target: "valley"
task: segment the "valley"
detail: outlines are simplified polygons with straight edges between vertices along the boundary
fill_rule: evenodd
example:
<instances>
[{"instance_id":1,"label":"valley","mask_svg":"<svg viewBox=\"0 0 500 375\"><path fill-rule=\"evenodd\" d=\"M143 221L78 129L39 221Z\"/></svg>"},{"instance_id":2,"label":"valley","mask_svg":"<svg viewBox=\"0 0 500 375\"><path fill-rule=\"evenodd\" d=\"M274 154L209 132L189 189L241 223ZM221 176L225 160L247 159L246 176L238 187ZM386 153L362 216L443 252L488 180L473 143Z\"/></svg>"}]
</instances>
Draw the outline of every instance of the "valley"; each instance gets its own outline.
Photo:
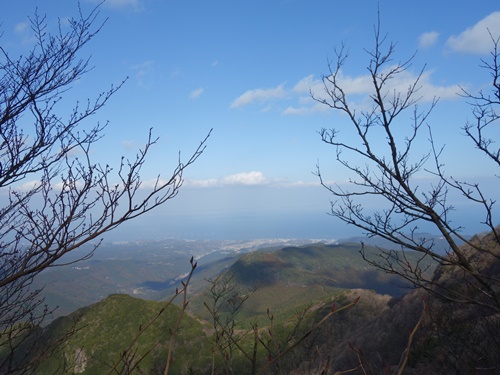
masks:
<instances>
[{"instance_id":1,"label":"valley","mask_svg":"<svg viewBox=\"0 0 500 375\"><path fill-rule=\"evenodd\" d=\"M111 294L119 293L152 300L160 300L172 293L190 269L189 260L192 256L198 263L198 268L194 278L200 282L192 287L199 291L203 288L203 278L211 277L231 265L239 255L264 249L303 245L317 242L317 240L277 239L264 239L244 241L230 240L225 241L217 240L198 241L190 240L167 239L161 241L103 242L89 259L65 266L48 269L34 279L34 288L43 288L43 294L50 309L55 308L52 318L69 314L76 309L99 301ZM63 259L61 263L70 263L88 254L94 247L87 246Z\"/></svg>"},{"instance_id":2,"label":"valley","mask_svg":"<svg viewBox=\"0 0 500 375\"><path fill-rule=\"evenodd\" d=\"M63 368L63 373L81 374L132 373L163 373L167 353L173 354L171 374L222 374L230 367L233 374L255 373L268 367L268 358L273 358L273 368L261 373L289 373L292 369L346 371L363 366L377 368L396 368L401 357L411 345L411 363L407 366L408 374L428 373L453 366L448 357L454 344L467 361L482 358L478 353L488 354L485 364L496 360L495 353L487 349L493 342L484 339L484 333L495 329L493 316L468 315L467 306L449 304L421 290L412 290L411 286L397 275L382 272L369 265L360 254L361 243L347 240L327 242L276 239L253 241L194 241L176 240L104 244L90 259L43 273L37 282L47 282L43 293L47 300L59 304L60 310L22 345L15 360L35 362L39 374L51 374ZM417 266L454 288L462 288L462 277L455 280L453 271L442 268L410 251L395 254L413 267ZM364 244L365 259L376 259L384 254L379 246L369 245L369 239ZM483 337L484 343L472 348L464 347L469 340ZM473 238L491 247L488 236ZM408 343L408 336L416 333L415 344ZM456 336L457 332L467 334L467 340ZM458 331L454 328L459 320L462 328ZM286 352L286 361L277 360ZM188 282L187 294L181 292Z\"/></svg>"}]
</instances>

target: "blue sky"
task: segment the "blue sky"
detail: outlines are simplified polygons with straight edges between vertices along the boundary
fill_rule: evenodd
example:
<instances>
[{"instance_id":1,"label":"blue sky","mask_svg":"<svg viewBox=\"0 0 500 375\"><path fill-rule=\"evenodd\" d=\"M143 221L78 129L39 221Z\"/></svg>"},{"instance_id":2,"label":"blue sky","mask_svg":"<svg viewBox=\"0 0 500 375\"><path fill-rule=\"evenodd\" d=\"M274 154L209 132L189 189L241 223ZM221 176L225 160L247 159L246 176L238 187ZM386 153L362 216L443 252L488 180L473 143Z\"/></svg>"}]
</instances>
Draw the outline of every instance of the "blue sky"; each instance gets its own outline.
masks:
<instances>
[{"instance_id":1,"label":"blue sky","mask_svg":"<svg viewBox=\"0 0 500 375\"><path fill-rule=\"evenodd\" d=\"M295 237L341 237L352 232L325 214L329 207L329 196L319 185L313 173L318 160L328 181L344 183L349 177L335 161L335 150L321 143L317 130L346 125L346 118L311 100L309 90L321 96L321 77L328 72L328 60L334 57L334 48L342 43L348 47L350 56L342 73L354 103L363 107L368 84L366 67L368 60L365 50L373 47L373 30L379 8L383 33L397 44L397 58L404 60L418 50L411 67L394 87L405 87L426 63L420 94L422 108L436 95L441 99L429 120L436 142L447 145L443 157L447 172L454 176L484 181L485 187L497 195L489 164L467 142L460 129L470 115L470 109L458 95L459 85L473 92L487 87L489 75L479 68L480 58L487 59L491 44L487 31L500 36L500 7L493 1L398 1L254 0L210 1L108 0L101 7L100 20L108 19L99 36L82 52L92 56L93 70L79 82L67 96L67 111L76 99L91 98L127 77L128 81L93 121L110 121L105 136L93 150L94 160L117 165L121 155L131 155L145 142L149 127L160 140L151 154L143 173L144 180L152 179L159 173L167 177L175 164L178 151L187 156L213 127L206 153L187 172L185 186L176 200L140 222L129 225L123 233L136 233L130 228L142 228L139 235L167 235L187 237ZM58 18L64 20L78 13L77 1L69 0L26 0L2 5L2 46L14 55L25 52L33 41L27 18L38 7L40 13L46 14L49 28L56 27ZM80 0L83 13L89 12L96 4L94 0ZM425 134L422 139L422 148L427 147Z\"/></svg>"}]
</instances>

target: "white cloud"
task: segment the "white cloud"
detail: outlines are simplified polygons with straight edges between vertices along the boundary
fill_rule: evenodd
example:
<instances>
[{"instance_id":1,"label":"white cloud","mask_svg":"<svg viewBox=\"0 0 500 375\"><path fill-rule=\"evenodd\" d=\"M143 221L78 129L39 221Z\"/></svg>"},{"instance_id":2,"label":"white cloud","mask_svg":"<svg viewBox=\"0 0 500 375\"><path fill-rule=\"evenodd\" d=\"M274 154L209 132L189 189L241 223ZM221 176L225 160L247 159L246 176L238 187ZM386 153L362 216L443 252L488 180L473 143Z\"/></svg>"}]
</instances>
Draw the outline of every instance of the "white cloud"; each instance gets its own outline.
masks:
<instances>
[{"instance_id":1,"label":"white cloud","mask_svg":"<svg viewBox=\"0 0 500 375\"><path fill-rule=\"evenodd\" d=\"M194 188L214 188L225 187L248 186L263 186L287 188L296 187L320 186L318 181L311 182L299 181L291 182L285 179L275 178L269 178L259 171L252 171L250 172L243 172L229 175L219 178L215 178L200 180L186 180L184 185Z\"/></svg>"},{"instance_id":2,"label":"white cloud","mask_svg":"<svg viewBox=\"0 0 500 375\"><path fill-rule=\"evenodd\" d=\"M372 93L373 89L373 85L372 78L369 74L357 76L353 77L348 75L344 75L343 71L339 71L337 78L339 85L344 88L345 93L351 95L359 94L364 95ZM394 78L391 83L397 85L401 80L401 75L399 75Z\"/></svg>"},{"instance_id":3,"label":"white cloud","mask_svg":"<svg viewBox=\"0 0 500 375\"><path fill-rule=\"evenodd\" d=\"M131 7L135 9L135 10L139 10L143 8L142 7L141 0L105 0L104 2L104 6L106 6L110 8L117 8L115 9L122 8ZM101 0L87 0L88 2L95 3L100 3L103 1Z\"/></svg>"},{"instance_id":4,"label":"white cloud","mask_svg":"<svg viewBox=\"0 0 500 375\"><path fill-rule=\"evenodd\" d=\"M186 185L188 186L202 188L218 187L233 186L255 186L270 185L278 182L281 180L267 178L262 172L258 171L252 171L250 172L243 172L229 175L219 178L214 178L202 180L186 180Z\"/></svg>"},{"instance_id":5,"label":"white cloud","mask_svg":"<svg viewBox=\"0 0 500 375\"><path fill-rule=\"evenodd\" d=\"M138 85L142 88L146 89L151 87L154 81L152 77L150 77L154 74L155 68L154 70L155 62L152 60L147 60L139 64L132 66L132 69L136 72L135 75Z\"/></svg>"},{"instance_id":6,"label":"white cloud","mask_svg":"<svg viewBox=\"0 0 500 375\"><path fill-rule=\"evenodd\" d=\"M113 7L117 7L136 6L140 4L139 0L107 0L106 3Z\"/></svg>"},{"instance_id":7,"label":"white cloud","mask_svg":"<svg viewBox=\"0 0 500 375\"><path fill-rule=\"evenodd\" d=\"M217 178L199 179L187 179L183 181L183 186L191 188L217 188L236 187L240 186L247 187L256 187L261 186L286 188L299 187L319 186L319 181L291 181L281 178L269 178L259 171L252 171L250 172L243 172L232 174ZM157 182L156 178L150 180L142 181L140 188L143 189L150 189L154 188L156 184L164 184L168 181L161 179Z\"/></svg>"},{"instance_id":8,"label":"white cloud","mask_svg":"<svg viewBox=\"0 0 500 375\"><path fill-rule=\"evenodd\" d=\"M459 52L479 54L485 54L491 51L493 45L489 33L491 33L494 38L500 37L500 12L494 12L484 18L471 27L468 28L457 36L452 36L448 39L446 44L451 50Z\"/></svg>"},{"instance_id":9,"label":"white cloud","mask_svg":"<svg viewBox=\"0 0 500 375\"><path fill-rule=\"evenodd\" d=\"M22 44L31 44L36 43L36 39L34 34L30 26L30 22L26 21L27 22L21 22L17 23L14 27L14 34L15 34L19 37Z\"/></svg>"},{"instance_id":10,"label":"white cloud","mask_svg":"<svg viewBox=\"0 0 500 375\"><path fill-rule=\"evenodd\" d=\"M14 28L14 32L17 34L22 34L28 31L29 31L29 23L27 22L21 22L17 24L16 24Z\"/></svg>"},{"instance_id":11,"label":"white cloud","mask_svg":"<svg viewBox=\"0 0 500 375\"><path fill-rule=\"evenodd\" d=\"M81 180L69 180L65 182L61 181L54 182L56 181L51 181L51 187L56 191L60 191L63 189L67 190L74 189L81 189L84 185ZM30 180L23 183L14 187L13 190L20 192L28 192L40 187L42 183L40 180Z\"/></svg>"},{"instance_id":12,"label":"white cloud","mask_svg":"<svg viewBox=\"0 0 500 375\"><path fill-rule=\"evenodd\" d=\"M293 91L299 93L309 92L312 88L314 86L321 84L321 80L314 79L314 74L313 76L312 74L305 77L298 82L297 82L293 88Z\"/></svg>"},{"instance_id":13,"label":"white cloud","mask_svg":"<svg viewBox=\"0 0 500 375\"><path fill-rule=\"evenodd\" d=\"M322 91L324 91L324 85L322 80L320 79L315 79L313 74L312 76L312 74L305 77L298 82L297 82L293 88L293 92L300 93L318 93Z\"/></svg>"},{"instance_id":14,"label":"white cloud","mask_svg":"<svg viewBox=\"0 0 500 375\"><path fill-rule=\"evenodd\" d=\"M244 172L230 175L226 176L221 180L224 185L262 185L267 183L268 181L262 172L253 171L251 172Z\"/></svg>"},{"instance_id":15,"label":"white cloud","mask_svg":"<svg viewBox=\"0 0 500 375\"><path fill-rule=\"evenodd\" d=\"M233 108L256 102L264 103L262 111L268 111L272 108L268 102L280 99L284 101L282 115L303 115L330 111L329 107L312 98L311 95L318 100L324 99L328 101L329 97L327 91L329 83L325 88L323 80L312 75L308 75L297 82L291 90L286 90L284 83L272 89L259 89L249 90L235 100L231 106ZM354 76L347 75L340 69L336 77L338 83L343 89L351 106L359 110L369 110L373 104L373 100L369 97L374 91L372 78L370 74ZM417 85L418 89L414 94L414 99L418 99L422 102L430 102L436 98L443 100L458 98L457 94L461 91L459 85L439 86L432 82L432 71L428 70L421 75ZM385 84L385 92L390 95L394 93L406 94L418 77L414 72L407 70L395 75ZM389 72L395 66L387 66L384 71Z\"/></svg>"},{"instance_id":16,"label":"white cloud","mask_svg":"<svg viewBox=\"0 0 500 375\"><path fill-rule=\"evenodd\" d=\"M243 106L248 105L254 102L264 102L273 99L277 99L282 98L286 96L286 92L284 88L285 82L276 87L268 89L255 89L249 90L244 93L233 101L230 108L235 108Z\"/></svg>"},{"instance_id":17,"label":"white cloud","mask_svg":"<svg viewBox=\"0 0 500 375\"><path fill-rule=\"evenodd\" d=\"M16 187L12 189L19 192L27 192L32 190L39 186L41 183L41 181L39 180L30 180L32 181L27 181L22 183L22 184L16 186Z\"/></svg>"},{"instance_id":18,"label":"white cloud","mask_svg":"<svg viewBox=\"0 0 500 375\"><path fill-rule=\"evenodd\" d=\"M261 112L270 112L273 108L273 107L270 103L269 105L261 109Z\"/></svg>"},{"instance_id":19,"label":"white cloud","mask_svg":"<svg viewBox=\"0 0 500 375\"><path fill-rule=\"evenodd\" d=\"M355 77L348 76L343 74L342 70L340 70L337 76L337 80L340 86L344 88L346 94L366 94L371 93L372 87L372 81L370 75L363 75ZM325 86L322 79L315 79L313 75L309 75L301 80L294 86L293 91L299 93L311 93L315 97L319 98L325 96Z\"/></svg>"},{"instance_id":20,"label":"white cloud","mask_svg":"<svg viewBox=\"0 0 500 375\"><path fill-rule=\"evenodd\" d=\"M319 181L305 181L299 180L299 181L286 184L286 187L320 187L321 185Z\"/></svg>"},{"instance_id":21,"label":"white cloud","mask_svg":"<svg viewBox=\"0 0 500 375\"><path fill-rule=\"evenodd\" d=\"M218 179L213 178L211 179L200 180L196 180L190 179L191 180L186 180L184 184L186 186L198 188L205 188L216 187L220 185Z\"/></svg>"},{"instance_id":22,"label":"white cloud","mask_svg":"<svg viewBox=\"0 0 500 375\"><path fill-rule=\"evenodd\" d=\"M65 182L58 182L53 185L54 189L60 191L64 189L65 191L69 191L75 189L81 189L84 185L82 181L80 180L69 180Z\"/></svg>"},{"instance_id":23,"label":"white cloud","mask_svg":"<svg viewBox=\"0 0 500 375\"><path fill-rule=\"evenodd\" d=\"M194 90L193 90L190 95L190 98L193 99L199 98L204 91L204 89L202 88L198 88Z\"/></svg>"},{"instance_id":24,"label":"white cloud","mask_svg":"<svg viewBox=\"0 0 500 375\"><path fill-rule=\"evenodd\" d=\"M331 109L329 107L321 103L314 101L313 101L311 105L308 106L304 105L298 107L290 106L285 109L282 113L284 115L305 115L313 113L323 112L327 112Z\"/></svg>"},{"instance_id":25,"label":"white cloud","mask_svg":"<svg viewBox=\"0 0 500 375\"><path fill-rule=\"evenodd\" d=\"M431 82L432 71L425 71L420 78L419 82L417 85L418 90L414 95L415 99L420 98L421 101L426 102L431 102L434 98L447 99L454 99L458 98L457 94L461 91L459 85L441 86L437 86ZM394 92L405 94L411 85L413 85L417 77L413 72L405 71L396 76L386 87L387 92Z\"/></svg>"},{"instance_id":26,"label":"white cloud","mask_svg":"<svg viewBox=\"0 0 500 375\"><path fill-rule=\"evenodd\" d=\"M150 190L157 188L163 185L165 185L169 183L171 186L174 182L177 186L181 184L183 185L185 182L185 180L181 180L181 177L177 175L178 176L175 176L174 180L168 179L168 180L160 177L147 180L142 180L139 188L141 189Z\"/></svg>"},{"instance_id":27,"label":"white cloud","mask_svg":"<svg viewBox=\"0 0 500 375\"><path fill-rule=\"evenodd\" d=\"M125 149L130 150L135 150L137 147L137 145L135 141L131 140L124 140L123 142L122 140L122 145Z\"/></svg>"},{"instance_id":28,"label":"white cloud","mask_svg":"<svg viewBox=\"0 0 500 375\"><path fill-rule=\"evenodd\" d=\"M285 115L300 115L310 113L310 109L311 108L303 106L299 107L288 106L282 113Z\"/></svg>"},{"instance_id":29,"label":"white cloud","mask_svg":"<svg viewBox=\"0 0 500 375\"><path fill-rule=\"evenodd\" d=\"M419 40L419 47L422 48L427 48L433 45L437 42L439 35L440 34L434 31L430 31L432 32L426 32L420 35Z\"/></svg>"},{"instance_id":30,"label":"white cloud","mask_svg":"<svg viewBox=\"0 0 500 375\"><path fill-rule=\"evenodd\" d=\"M352 76L346 75L340 70L337 76L337 82L342 87L352 106L361 106L366 109L373 102L368 96L373 93L373 86L372 77L368 74L357 76ZM419 89L414 95L415 99L419 98L423 102L431 102L434 98L447 99L455 99L460 91L459 85L442 86L438 86L432 83L432 71L427 71L422 74L418 85ZM299 93L311 93L315 98L329 100L322 80L310 75L301 80L294 86L293 91ZM404 95L417 78L417 75L410 71L404 71L392 77L394 78L388 81L385 87L386 92L391 94L394 92ZM290 106L282 113L288 115L298 115L323 111L328 110L328 107L315 101L311 100L309 104L304 99L299 107ZM388 67L385 71L388 71L394 67Z\"/></svg>"}]
</instances>

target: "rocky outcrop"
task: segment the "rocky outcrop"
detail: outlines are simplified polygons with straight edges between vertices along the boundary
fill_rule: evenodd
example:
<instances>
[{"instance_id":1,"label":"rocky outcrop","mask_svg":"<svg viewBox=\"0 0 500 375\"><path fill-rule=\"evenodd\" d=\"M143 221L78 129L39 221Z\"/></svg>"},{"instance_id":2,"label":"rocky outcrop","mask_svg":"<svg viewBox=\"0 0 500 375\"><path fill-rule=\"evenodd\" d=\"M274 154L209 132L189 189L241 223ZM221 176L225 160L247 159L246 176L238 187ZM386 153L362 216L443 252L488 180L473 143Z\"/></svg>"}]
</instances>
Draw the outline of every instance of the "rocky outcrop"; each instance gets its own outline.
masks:
<instances>
[{"instance_id":1,"label":"rocky outcrop","mask_svg":"<svg viewBox=\"0 0 500 375\"><path fill-rule=\"evenodd\" d=\"M73 372L77 374L83 373L85 371L88 359L84 349L82 348L77 348L75 352L75 356Z\"/></svg>"}]
</instances>

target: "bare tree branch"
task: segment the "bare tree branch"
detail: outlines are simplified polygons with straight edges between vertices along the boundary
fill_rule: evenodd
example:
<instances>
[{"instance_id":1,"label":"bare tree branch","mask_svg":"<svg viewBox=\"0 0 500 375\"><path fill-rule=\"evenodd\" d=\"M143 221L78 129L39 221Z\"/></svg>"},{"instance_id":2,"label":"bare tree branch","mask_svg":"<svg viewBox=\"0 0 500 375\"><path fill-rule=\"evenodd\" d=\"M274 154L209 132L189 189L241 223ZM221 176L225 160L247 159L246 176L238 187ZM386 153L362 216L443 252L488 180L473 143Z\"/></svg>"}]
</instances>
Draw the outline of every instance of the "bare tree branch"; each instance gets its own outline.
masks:
<instances>
[{"instance_id":1,"label":"bare tree branch","mask_svg":"<svg viewBox=\"0 0 500 375\"><path fill-rule=\"evenodd\" d=\"M184 172L204 152L211 130L191 154L184 160L179 156L174 170L166 172L169 177L157 176L152 188L144 188L141 173L152 148L157 142L150 129L146 142L133 160L122 158L117 169L93 161L91 157L93 145L101 139L107 124L87 125L89 119L99 111L123 84L125 80L83 103L76 103L67 117L56 113L68 90L80 79L92 69L89 58L79 58L83 50L99 32L107 21L99 22L99 5L85 16L79 7L78 17L71 19L68 27L60 25L55 33L49 33L46 17L36 12L30 20L36 43L27 55L14 58L0 45L0 192L4 197L0 212L0 346L8 348L11 353L0 366L8 372L30 366L16 360L14 353L16 348L43 320L50 310L44 306L39 290L30 290L33 277L45 269L74 262L63 257L86 244L91 244L90 251L77 260L89 258L99 245L102 235L124 223L143 215L176 197L183 183Z\"/></svg>"},{"instance_id":2,"label":"bare tree branch","mask_svg":"<svg viewBox=\"0 0 500 375\"><path fill-rule=\"evenodd\" d=\"M457 226L452 222L450 213L455 210L448 198L451 191L460 193L465 200L482 208L485 215L483 223L499 244L498 230L493 216L495 201L487 196L478 184L459 180L446 175L440 159L444 148L436 145L427 121L438 100L434 99L425 111L418 107L420 83L424 70L420 70L405 92L391 88L390 82L410 68L413 56L402 62L393 62L396 53L395 44L387 44L386 37L381 36L379 23L375 28L374 50L366 51L369 57L368 68L372 83L371 108L358 110L352 107L341 79L341 71L348 58L344 45L337 51L335 63L329 65L329 75L323 77L326 99L312 96L318 101L347 115L348 122L356 135L355 142L343 137L340 129L322 129L319 133L323 142L336 148L336 161L355 176L349 180L351 190L337 184L332 186L325 181L318 164L316 172L321 184L333 195L330 214L344 222L362 229L369 236L378 236L398 245L401 250L422 253L420 265L415 269L405 258L404 252L386 251L377 259L367 259L362 248L362 253L370 263L387 272L399 274L414 284L451 301L478 305L496 312L500 312L500 280L487 271L486 264L499 260L500 252L496 246L486 248L478 241L472 241L462 234L462 226ZM483 62L483 67L490 71L493 81L493 95L480 94L476 96L463 92L466 97L472 100L472 111L476 119L475 125L467 123L464 130L476 147L498 164L499 151L493 148L493 140L485 135L486 130L499 118L494 108L500 104L498 53L498 39L493 38L492 63ZM428 275L425 268L427 258L463 277L467 287L461 288ZM431 224L446 241L449 247L447 255L437 251L433 241L418 234L421 227ZM363 203L367 199L378 199L385 204L385 208L371 213L366 210ZM428 186L418 186L418 176L428 173L435 182ZM422 131L427 126L429 151L415 145L422 140ZM406 113L411 121L402 119Z\"/></svg>"}]
</instances>

